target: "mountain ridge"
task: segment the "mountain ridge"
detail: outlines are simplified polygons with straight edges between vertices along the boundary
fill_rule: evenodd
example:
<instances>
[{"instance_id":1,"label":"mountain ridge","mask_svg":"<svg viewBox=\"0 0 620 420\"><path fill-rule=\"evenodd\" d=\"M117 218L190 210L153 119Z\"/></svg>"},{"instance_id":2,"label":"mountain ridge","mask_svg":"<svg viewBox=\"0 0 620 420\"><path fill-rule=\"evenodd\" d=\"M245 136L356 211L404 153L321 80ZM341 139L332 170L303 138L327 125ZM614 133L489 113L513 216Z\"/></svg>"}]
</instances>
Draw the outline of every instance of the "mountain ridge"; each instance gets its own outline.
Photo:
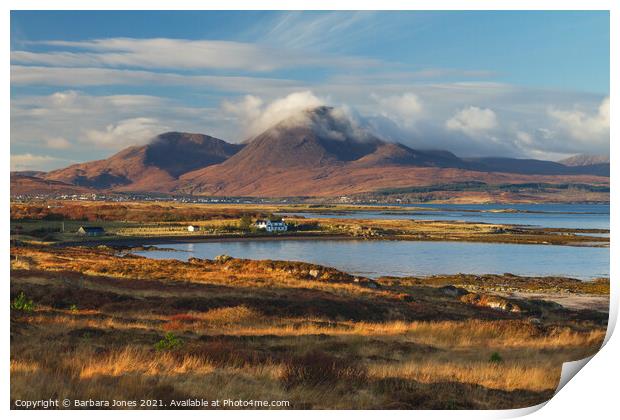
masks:
<instances>
[{"instance_id":1,"label":"mountain ridge","mask_svg":"<svg viewBox=\"0 0 620 420\"><path fill-rule=\"evenodd\" d=\"M305 110L276 124L241 144L236 144L202 134L176 132L162 133L145 146L131 146L106 159L77 164L41 175L41 179L102 191L160 192L178 194L268 196L319 196L369 192L382 188L414 186L469 180L489 183L534 182L580 182L609 183L609 164L570 166L557 162L497 157L461 158L448 151L415 149L400 143L387 142L360 127L341 110L329 107L319 107Z\"/></svg>"},{"instance_id":2,"label":"mountain ridge","mask_svg":"<svg viewBox=\"0 0 620 420\"><path fill-rule=\"evenodd\" d=\"M109 158L77 164L45 174L42 178L95 189L104 189L133 190L144 188L156 191L168 191L181 174L203 167L222 162L240 150L244 146L231 144L219 139L202 134L174 132L168 132L158 135L144 146L130 146L120 151Z\"/></svg>"}]
</instances>

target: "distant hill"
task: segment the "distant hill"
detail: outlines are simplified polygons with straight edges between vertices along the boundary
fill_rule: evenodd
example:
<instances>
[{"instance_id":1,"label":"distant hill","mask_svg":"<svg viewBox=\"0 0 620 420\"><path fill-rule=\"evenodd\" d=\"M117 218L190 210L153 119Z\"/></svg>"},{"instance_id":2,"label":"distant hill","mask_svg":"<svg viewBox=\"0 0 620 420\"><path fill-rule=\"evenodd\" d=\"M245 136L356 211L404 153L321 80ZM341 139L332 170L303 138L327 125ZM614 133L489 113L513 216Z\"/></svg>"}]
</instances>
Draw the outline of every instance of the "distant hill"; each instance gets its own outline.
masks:
<instances>
[{"instance_id":1,"label":"distant hill","mask_svg":"<svg viewBox=\"0 0 620 420\"><path fill-rule=\"evenodd\" d=\"M567 166L587 166L605 164L605 163L609 164L609 155L575 155L560 161L561 164Z\"/></svg>"},{"instance_id":2,"label":"distant hill","mask_svg":"<svg viewBox=\"0 0 620 420\"><path fill-rule=\"evenodd\" d=\"M45 171L29 170L25 170L21 171L11 171L11 176L17 175L15 176L39 177L45 175Z\"/></svg>"},{"instance_id":3,"label":"distant hill","mask_svg":"<svg viewBox=\"0 0 620 420\"><path fill-rule=\"evenodd\" d=\"M588 166L604 164L609 164L610 160L608 155L595 155L579 154L560 161L559 161L562 165L574 167L581 166Z\"/></svg>"},{"instance_id":4,"label":"distant hill","mask_svg":"<svg viewBox=\"0 0 620 420\"><path fill-rule=\"evenodd\" d=\"M544 175L584 175L609 176L609 164L591 165L575 165L571 166L556 162L531 159L520 159L497 157L484 157L482 158L468 158L463 160L471 164L470 168L481 171L519 173L519 174Z\"/></svg>"},{"instance_id":5,"label":"distant hill","mask_svg":"<svg viewBox=\"0 0 620 420\"><path fill-rule=\"evenodd\" d=\"M590 155L580 154L561 161L560 163L573 169L578 172L592 174L596 174L609 177L610 175L610 163L609 156L605 155Z\"/></svg>"},{"instance_id":6,"label":"distant hill","mask_svg":"<svg viewBox=\"0 0 620 420\"><path fill-rule=\"evenodd\" d=\"M147 145L129 147L106 159L74 165L34 177L97 191L126 191L238 196L332 196L376 191L381 189L433 185L448 183L479 182L490 184L556 183L609 184L609 163L585 164L580 166L540 160L497 157L461 158L445 150L419 150L397 143L387 142L357 126L341 111L328 107L318 107L303 111L276 124L243 144L232 144L206 135L173 132L159 135Z\"/></svg>"},{"instance_id":7,"label":"distant hill","mask_svg":"<svg viewBox=\"0 0 620 420\"><path fill-rule=\"evenodd\" d=\"M60 181L48 180L33 176L23 175L18 172L12 172L10 178L10 187L11 195L20 195L18 194L29 195L60 194L80 194L89 192L88 188L81 187L62 182Z\"/></svg>"},{"instance_id":8,"label":"distant hill","mask_svg":"<svg viewBox=\"0 0 620 420\"><path fill-rule=\"evenodd\" d=\"M169 191L178 177L187 172L222 162L240 150L243 146L228 143L222 140L206 135L175 132L160 134L147 145L129 147L106 159L72 165L66 168L49 172L43 178L95 189L112 189L130 191Z\"/></svg>"}]
</instances>

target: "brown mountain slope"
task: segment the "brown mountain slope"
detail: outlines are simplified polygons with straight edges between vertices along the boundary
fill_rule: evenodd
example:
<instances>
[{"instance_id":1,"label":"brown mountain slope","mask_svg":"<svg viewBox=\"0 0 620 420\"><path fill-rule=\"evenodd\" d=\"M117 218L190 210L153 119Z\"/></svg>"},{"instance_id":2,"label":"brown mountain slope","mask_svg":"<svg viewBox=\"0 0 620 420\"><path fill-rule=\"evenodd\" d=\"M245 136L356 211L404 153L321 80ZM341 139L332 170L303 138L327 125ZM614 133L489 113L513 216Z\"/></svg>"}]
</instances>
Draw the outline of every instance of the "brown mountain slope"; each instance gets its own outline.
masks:
<instances>
[{"instance_id":1,"label":"brown mountain slope","mask_svg":"<svg viewBox=\"0 0 620 420\"><path fill-rule=\"evenodd\" d=\"M288 119L277 124L251 140L243 150L222 165L223 169L235 167L248 171L256 169L276 168L315 167L335 165L356 160L375 151L383 142L370 134L357 132L348 119L336 113L333 108L319 107L301 113L297 116Z\"/></svg>"},{"instance_id":2,"label":"brown mountain slope","mask_svg":"<svg viewBox=\"0 0 620 420\"><path fill-rule=\"evenodd\" d=\"M158 136L148 145L130 147L107 159L75 165L43 175L46 179L106 191L158 192L207 195L282 196L330 196L374 191L378 189L434 185L454 182L479 181L490 184L507 183L583 183L609 185L609 164L606 170L595 165L567 166L561 163L529 159L491 158L460 158L447 151L435 150L417 150L398 143L387 143L354 123L342 111L327 107L319 107L304 111L273 126L243 145L234 145L202 134L166 133Z\"/></svg>"},{"instance_id":3,"label":"brown mountain slope","mask_svg":"<svg viewBox=\"0 0 620 420\"><path fill-rule=\"evenodd\" d=\"M45 179L61 181L66 183L98 189L113 189L119 191L158 191L165 192L170 190L178 176L193 170L222 162L240 150L244 146L231 144L219 139L200 134L171 132L159 135L147 145L129 147L106 159L73 165L63 169L52 171L45 175Z\"/></svg>"},{"instance_id":4,"label":"brown mountain slope","mask_svg":"<svg viewBox=\"0 0 620 420\"><path fill-rule=\"evenodd\" d=\"M212 195L275 196L325 196L357 193L402 186L418 186L472 180L490 183L533 182L579 182L608 183L608 179L591 175L581 176L571 174L571 169L554 162L495 158L463 160L449 152L416 150L397 143L387 143L357 127L345 116L328 107L320 107L283 121L252 139L244 149L225 162L185 174L179 178L174 191L180 193ZM510 170L501 171L502 163Z\"/></svg>"},{"instance_id":5,"label":"brown mountain slope","mask_svg":"<svg viewBox=\"0 0 620 420\"><path fill-rule=\"evenodd\" d=\"M10 187L11 195L21 195L56 194L60 193L69 194L80 194L89 192L88 188L76 186L59 181L47 180L33 176L24 175L17 173L11 173L10 180Z\"/></svg>"},{"instance_id":6,"label":"brown mountain slope","mask_svg":"<svg viewBox=\"0 0 620 420\"><path fill-rule=\"evenodd\" d=\"M309 168L298 167L287 170L266 170L258 174L239 177L237 172L223 172L218 164L202 174L210 180L198 183L183 180L175 192L200 195L285 197L298 196L335 196L374 191L385 188L391 188L434 185L470 181L479 181L491 184L522 183L579 183L609 185L609 179L605 177L579 175L573 176L527 175L503 173L491 173L452 168L430 167L411 167L400 165L393 165L380 168L354 165L345 165L337 167Z\"/></svg>"},{"instance_id":7,"label":"brown mountain slope","mask_svg":"<svg viewBox=\"0 0 620 420\"><path fill-rule=\"evenodd\" d=\"M450 152L438 150L415 150L401 144L395 143L382 143L377 147L375 151L355 161L355 166L374 166L397 165L428 167L441 167L466 168L467 164Z\"/></svg>"}]
</instances>

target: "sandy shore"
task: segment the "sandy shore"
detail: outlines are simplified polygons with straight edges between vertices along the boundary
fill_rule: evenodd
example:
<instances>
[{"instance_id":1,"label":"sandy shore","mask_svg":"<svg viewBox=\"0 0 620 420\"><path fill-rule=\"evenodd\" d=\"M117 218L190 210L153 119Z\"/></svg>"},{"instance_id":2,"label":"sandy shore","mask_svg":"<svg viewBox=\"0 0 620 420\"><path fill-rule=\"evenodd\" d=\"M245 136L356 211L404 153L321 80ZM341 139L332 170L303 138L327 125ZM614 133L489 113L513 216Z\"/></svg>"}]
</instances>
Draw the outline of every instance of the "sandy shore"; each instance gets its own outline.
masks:
<instances>
[{"instance_id":1,"label":"sandy shore","mask_svg":"<svg viewBox=\"0 0 620 420\"><path fill-rule=\"evenodd\" d=\"M609 312L609 308L610 300L609 296L603 295L570 294L564 293L545 293L523 292L514 292L506 293L492 292L495 294L506 298L529 299L535 299L551 301L555 302L569 309L578 310L588 309L603 312Z\"/></svg>"}]
</instances>

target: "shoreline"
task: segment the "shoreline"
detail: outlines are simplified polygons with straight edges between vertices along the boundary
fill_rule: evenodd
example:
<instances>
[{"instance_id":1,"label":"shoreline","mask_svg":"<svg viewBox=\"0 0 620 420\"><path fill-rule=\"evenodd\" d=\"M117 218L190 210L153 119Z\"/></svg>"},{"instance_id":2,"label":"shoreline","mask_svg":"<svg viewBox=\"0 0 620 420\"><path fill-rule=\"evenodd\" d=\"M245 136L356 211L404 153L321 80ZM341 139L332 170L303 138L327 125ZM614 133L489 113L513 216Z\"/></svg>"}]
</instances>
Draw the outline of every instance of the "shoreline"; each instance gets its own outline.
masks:
<instances>
[{"instance_id":1,"label":"shoreline","mask_svg":"<svg viewBox=\"0 0 620 420\"><path fill-rule=\"evenodd\" d=\"M435 290L444 289L449 286L464 289L473 294L493 295L505 298L533 301L542 300L555 302L570 310L593 310L599 312L609 313L610 295L604 292L606 286L609 291L609 278L587 280L563 276L550 276L534 277L522 275L502 274L445 274L423 275L412 277L402 277L358 275L346 270L328 265L306 261L276 260L265 260L231 257L231 260L254 267L272 266L273 264L288 273L298 274L303 272L303 267L320 272L329 273L336 278L336 282L343 280L339 277L345 276L350 281L360 281L355 279L365 279L382 288L397 290L410 287L428 287ZM158 264L179 265L179 267L191 267L195 265L184 259L173 258L164 260L154 259ZM222 264L217 258L213 260L198 258L199 263L215 265ZM94 249L75 250L66 249L61 252L96 253ZM11 267L11 274L21 275L22 269ZM597 281L603 281L601 290L596 290ZM49 276L56 271L43 269ZM112 258L123 258L124 256L110 254ZM108 271L104 271L104 276L109 276Z\"/></svg>"},{"instance_id":2,"label":"shoreline","mask_svg":"<svg viewBox=\"0 0 620 420\"><path fill-rule=\"evenodd\" d=\"M492 292L500 297L530 300L542 300L551 301L559 304L568 309L577 310L586 310L588 309L600 312L609 313L610 301L610 296L606 295L601 295L577 293L564 293L542 292L535 292L516 291L512 292Z\"/></svg>"},{"instance_id":3,"label":"shoreline","mask_svg":"<svg viewBox=\"0 0 620 420\"><path fill-rule=\"evenodd\" d=\"M252 235L223 235L219 236L207 235L183 235L148 237L123 237L61 242L50 244L57 247L84 246L126 246L131 247L153 245L184 243L196 243L250 241L278 241L301 240L322 240L335 241L340 240L363 241L394 241L439 242L481 243L494 244L527 245L570 246L574 247L609 248L609 242L598 238L610 239L606 237L593 236L595 240L590 242L582 241L576 241L561 243L553 243L542 239L538 242L502 240L483 240L486 238L452 239L441 237L426 237L422 238L412 235L366 236L357 236L341 234L298 233L300 234Z\"/></svg>"},{"instance_id":4,"label":"shoreline","mask_svg":"<svg viewBox=\"0 0 620 420\"><path fill-rule=\"evenodd\" d=\"M204 243L225 242L248 241L266 241L289 240L371 240L364 238L357 238L346 235L342 235L332 234L328 235L312 234L300 234L296 235L279 235L275 236L255 235L237 236L233 235L216 237L212 236L204 235L183 236L179 235L173 236L145 237L115 238L96 240L65 242L54 244L54 246L61 247L86 246L97 246L104 245L112 247L115 246L125 246L132 247L150 245L155 245L185 243Z\"/></svg>"}]
</instances>

